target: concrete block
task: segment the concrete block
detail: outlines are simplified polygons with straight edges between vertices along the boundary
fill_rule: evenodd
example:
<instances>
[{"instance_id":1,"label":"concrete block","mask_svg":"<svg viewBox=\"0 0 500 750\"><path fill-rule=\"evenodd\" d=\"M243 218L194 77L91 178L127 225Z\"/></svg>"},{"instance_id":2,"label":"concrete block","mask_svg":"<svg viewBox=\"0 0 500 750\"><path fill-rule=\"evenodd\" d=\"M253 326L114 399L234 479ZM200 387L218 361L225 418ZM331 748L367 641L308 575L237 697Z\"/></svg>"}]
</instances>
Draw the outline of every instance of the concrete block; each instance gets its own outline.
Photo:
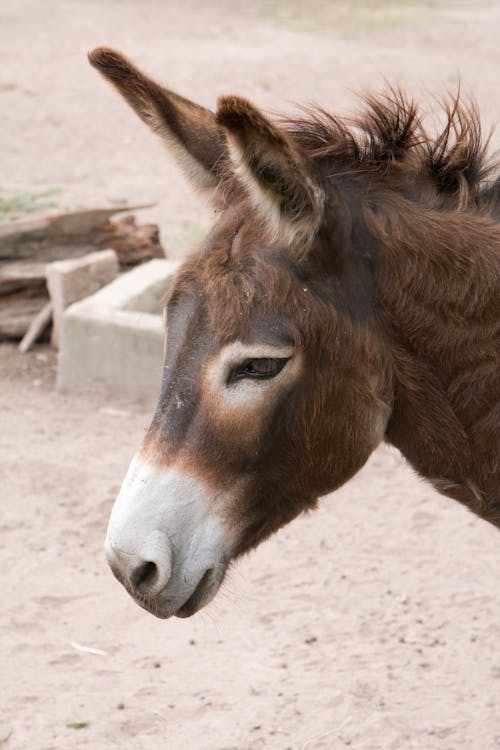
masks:
<instances>
[{"instance_id":1,"label":"concrete block","mask_svg":"<svg viewBox=\"0 0 500 750\"><path fill-rule=\"evenodd\" d=\"M58 387L64 390L82 390L97 384L108 387L114 393L152 402L158 397L162 375L164 329L160 301L180 264L169 260L152 260L119 277L93 295L70 306L64 313L58 364Z\"/></svg>"},{"instance_id":2,"label":"concrete block","mask_svg":"<svg viewBox=\"0 0 500 750\"><path fill-rule=\"evenodd\" d=\"M110 283L118 275L119 267L118 257L113 249L94 252L77 258L57 261L47 264L46 269L46 275L47 285L52 302L53 316L52 343L55 347L59 346L62 317L66 309L72 304L94 293L104 286Z\"/></svg>"}]
</instances>

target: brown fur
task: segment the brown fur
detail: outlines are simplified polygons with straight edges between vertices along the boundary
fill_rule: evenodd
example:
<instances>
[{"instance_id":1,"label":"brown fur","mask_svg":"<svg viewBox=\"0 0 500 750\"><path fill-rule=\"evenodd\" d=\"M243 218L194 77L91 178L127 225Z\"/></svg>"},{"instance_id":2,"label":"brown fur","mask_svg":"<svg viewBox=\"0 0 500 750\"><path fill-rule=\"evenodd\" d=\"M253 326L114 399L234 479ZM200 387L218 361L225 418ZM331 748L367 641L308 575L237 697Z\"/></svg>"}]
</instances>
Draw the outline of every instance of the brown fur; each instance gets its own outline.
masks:
<instances>
[{"instance_id":1,"label":"brown fur","mask_svg":"<svg viewBox=\"0 0 500 750\"><path fill-rule=\"evenodd\" d=\"M481 516L500 527L500 376L500 283L499 182L487 185L495 166L488 162L476 107L454 98L444 106L445 125L435 138L425 130L417 106L398 91L367 100L364 114L350 124L321 110L307 111L302 117L275 125L243 98L224 98L216 118L151 83L118 53L100 49L90 59L140 113L152 106L162 121L153 125L157 132L173 131L191 158L200 159L200 142L216 144L202 153L202 168L216 177L221 217L202 249L185 263L168 296L166 372L157 412L143 449L158 464L180 461L215 487L238 487L233 505L223 510L239 535L235 554L248 549L356 473L382 438L398 447L417 471L439 490L461 502ZM207 402L202 375L224 345L236 340L256 344L287 335L302 358L299 372L264 405L257 421L243 409L225 416ZM226 136L230 150L220 145Z\"/></svg>"}]
</instances>

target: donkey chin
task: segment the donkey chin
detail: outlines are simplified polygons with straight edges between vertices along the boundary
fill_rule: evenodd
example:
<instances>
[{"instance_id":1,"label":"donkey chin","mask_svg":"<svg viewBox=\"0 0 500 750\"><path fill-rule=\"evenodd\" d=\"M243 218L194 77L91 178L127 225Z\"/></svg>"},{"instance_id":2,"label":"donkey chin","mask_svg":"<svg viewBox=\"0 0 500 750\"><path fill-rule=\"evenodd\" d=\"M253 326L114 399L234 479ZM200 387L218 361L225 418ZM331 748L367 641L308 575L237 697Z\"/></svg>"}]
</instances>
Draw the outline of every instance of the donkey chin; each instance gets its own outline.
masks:
<instances>
[{"instance_id":1,"label":"donkey chin","mask_svg":"<svg viewBox=\"0 0 500 750\"><path fill-rule=\"evenodd\" d=\"M138 604L152 614L163 619L173 616L189 617L207 604L216 594L224 578L232 553L228 532L222 521L212 510L218 501L200 481L175 468L156 468L136 457L132 462L112 511L105 544L106 557L114 575Z\"/></svg>"}]
</instances>

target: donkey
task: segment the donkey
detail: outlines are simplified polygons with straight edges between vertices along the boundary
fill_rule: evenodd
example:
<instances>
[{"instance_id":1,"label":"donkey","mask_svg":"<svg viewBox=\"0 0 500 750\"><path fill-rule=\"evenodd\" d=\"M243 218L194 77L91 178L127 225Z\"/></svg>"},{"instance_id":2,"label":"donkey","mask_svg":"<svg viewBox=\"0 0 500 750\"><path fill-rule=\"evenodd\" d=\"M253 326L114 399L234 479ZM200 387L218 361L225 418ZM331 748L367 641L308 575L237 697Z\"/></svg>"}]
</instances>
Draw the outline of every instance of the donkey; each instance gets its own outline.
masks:
<instances>
[{"instance_id":1,"label":"donkey","mask_svg":"<svg viewBox=\"0 0 500 750\"><path fill-rule=\"evenodd\" d=\"M241 96L221 97L216 114L156 84L117 51L99 47L89 55L91 64L113 84L145 123L165 141L197 188L209 191L219 219L200 248L183 264L165 298L166 350L160 397L149 431L131 464L111 514L105 549L112 571L138 604L160 618L188 617L208 603L217 592L230 562L350 479L383 440L397 447L421 477L483 518L500 527L499 475L500 387L499 369L500 287L500 179L494 183L476 107L454 99L445 104L446 125L436 138L428 135L417 106L397 89L366 100L364 113L350 124L319 109L303 110L299 118L274 122Z\"/></svg>"}]
</instances>

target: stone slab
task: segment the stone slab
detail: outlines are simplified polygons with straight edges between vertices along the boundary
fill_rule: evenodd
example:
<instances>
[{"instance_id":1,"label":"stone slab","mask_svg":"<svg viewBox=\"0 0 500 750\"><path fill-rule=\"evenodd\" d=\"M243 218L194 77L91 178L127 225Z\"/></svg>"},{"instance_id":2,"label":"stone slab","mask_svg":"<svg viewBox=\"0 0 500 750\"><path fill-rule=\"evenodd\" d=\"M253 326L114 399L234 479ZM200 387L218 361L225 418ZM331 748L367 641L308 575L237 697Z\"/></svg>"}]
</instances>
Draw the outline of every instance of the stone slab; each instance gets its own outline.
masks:
<instances>
[{"instance_id":1,"label":"stone slab","mask_svg":"<svg viewBox=\"0 0 500 750\"><path fill-rule=\"evenodd\" d=\"M89 297L70 306L63 315L57 379L58 387L63 390L79 390L91 388L95 384L106 386L116 394L150 400L156 398L159 392L163 365L163 352L164 330L160 301L180 264L173 261L159 259L150 261L121 276Z\"/></svg>"},{"instance_id":2,"label":"stone slab","mask_svg":"<svg viewBox=\"0 0 500 750\"><path fill-rule=\"evenodd\" d=\"M59 342L61 325L64 312L70 305L91 295L112 281L118 275L119 267L118 257L114 250L109 249L101 251L92 252L80 257L57 261L47 264L46 269L47 287L51 298L53 313L52 343L57 349Z\"/></svg>"}]
</instances>

